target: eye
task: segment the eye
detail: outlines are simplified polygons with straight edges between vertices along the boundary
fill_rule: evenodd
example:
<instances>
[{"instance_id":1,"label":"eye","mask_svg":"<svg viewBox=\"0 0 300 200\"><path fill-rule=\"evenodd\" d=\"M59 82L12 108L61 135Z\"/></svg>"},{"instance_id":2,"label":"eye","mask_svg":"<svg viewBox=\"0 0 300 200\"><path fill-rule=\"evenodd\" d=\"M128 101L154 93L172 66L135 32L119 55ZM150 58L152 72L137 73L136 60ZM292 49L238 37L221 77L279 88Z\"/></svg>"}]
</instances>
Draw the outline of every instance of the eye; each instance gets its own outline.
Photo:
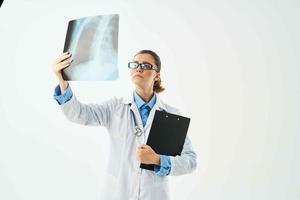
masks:
<instances>
[{"instance_id":1,"label":"eye","mask_svg":"<svg viewBox=\"0 0 300 200\"><path fill-rule=\"evenodd\" d=\"M141 66L143 69L152 69L152 65L147 63L142 63Z\"/></svg>"},{"instance_id":2,"label":"eye","mask_svg":"<svg viewBox=\"0 0 300 200\"><path fill-rule=\"evenodd\" d=\"M134 69L138 67L138 63L134 62L129 62L128 67L132 69Z\"/></svg>"}]
</instances>

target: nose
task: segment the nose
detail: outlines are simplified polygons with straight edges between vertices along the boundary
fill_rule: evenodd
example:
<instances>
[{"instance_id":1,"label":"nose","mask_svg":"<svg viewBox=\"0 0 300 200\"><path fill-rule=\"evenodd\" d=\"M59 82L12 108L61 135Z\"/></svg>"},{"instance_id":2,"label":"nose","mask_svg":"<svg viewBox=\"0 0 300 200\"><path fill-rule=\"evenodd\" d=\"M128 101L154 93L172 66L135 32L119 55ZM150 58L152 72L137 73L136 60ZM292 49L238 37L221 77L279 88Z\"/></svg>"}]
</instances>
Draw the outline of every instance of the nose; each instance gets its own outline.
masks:
<instances>
[{"instance_id":1,"label":"nose","mask_svg":"<svg viewBox=\"0 0 300 200\"><path fill-rule=\"evenodd\" d=\"M137 69L136 67L136 71L138 72L142 72L143 71L139 65Z\"/></svg>"}]
</instances>

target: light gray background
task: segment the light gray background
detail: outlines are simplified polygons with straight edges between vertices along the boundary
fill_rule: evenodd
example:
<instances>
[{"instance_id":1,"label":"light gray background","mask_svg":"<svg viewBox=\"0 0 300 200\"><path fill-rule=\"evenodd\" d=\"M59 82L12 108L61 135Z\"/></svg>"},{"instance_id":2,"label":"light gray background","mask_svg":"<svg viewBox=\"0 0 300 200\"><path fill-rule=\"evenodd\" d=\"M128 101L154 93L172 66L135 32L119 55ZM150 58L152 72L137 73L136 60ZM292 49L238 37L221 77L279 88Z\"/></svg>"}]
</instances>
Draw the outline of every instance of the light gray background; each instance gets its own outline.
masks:
<instances>
[{"instance_id":1,"label":"light gray background","mask_svg":"<svg viewBox=\"0 0 300 200\"><path fill-rule=\"evenodd\" d=\"M86 102L102 101L113 96L127 95L133 88L126 65L136 51L143 49L154 49L162 58L162 80L167 90L161 95L164 100L192 118L189 134L199 158L197 171L190 175L170 178L173 200L189 199L222 200L283 200L300 200L300 155L300 122L299 17L299 1L270 1L266 0L244 1L190 1L159 0L149 1L112 1L88 0L82 3L69 0L62 1L10 0L3 3L0 14L0 65L1 69L0 100L0 199L11 200L58 200L62 199L83 200L95 200L99 198L108 155L108 138L104 128L79 126L66 120L52 96L53 90L57 82L51 67L52 62L62 51L68 20L83 16L116 13L120 13L119 57L120 79L112 82L85 82L71 83L74 92L81 101Z\"/></svg>"}]
</instances>

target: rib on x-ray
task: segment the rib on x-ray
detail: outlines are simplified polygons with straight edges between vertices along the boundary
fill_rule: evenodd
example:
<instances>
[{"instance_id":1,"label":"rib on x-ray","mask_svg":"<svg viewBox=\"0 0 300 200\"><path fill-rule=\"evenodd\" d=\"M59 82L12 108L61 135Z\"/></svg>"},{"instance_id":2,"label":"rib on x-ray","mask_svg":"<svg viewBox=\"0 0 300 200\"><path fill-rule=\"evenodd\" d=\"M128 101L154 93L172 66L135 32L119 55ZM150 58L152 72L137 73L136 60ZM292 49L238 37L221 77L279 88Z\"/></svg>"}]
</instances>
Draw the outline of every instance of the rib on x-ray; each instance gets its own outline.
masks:
<instances>
[{"instance_id":1,"label":"rib on x-ray","mask_svg":"<svg viewBox=\"0 0 300 200\"><path fill-rule=\"evenodd\" d=\"M118 78L118 35L119 15L115 14L110 15L101 15L82 18L69 21L67 33L64 48L64 52L69 51L72 55L73 61L70 66L63 70L63 77L65 80L80 81L114 80Z\"/></svg>"}]
</instances>

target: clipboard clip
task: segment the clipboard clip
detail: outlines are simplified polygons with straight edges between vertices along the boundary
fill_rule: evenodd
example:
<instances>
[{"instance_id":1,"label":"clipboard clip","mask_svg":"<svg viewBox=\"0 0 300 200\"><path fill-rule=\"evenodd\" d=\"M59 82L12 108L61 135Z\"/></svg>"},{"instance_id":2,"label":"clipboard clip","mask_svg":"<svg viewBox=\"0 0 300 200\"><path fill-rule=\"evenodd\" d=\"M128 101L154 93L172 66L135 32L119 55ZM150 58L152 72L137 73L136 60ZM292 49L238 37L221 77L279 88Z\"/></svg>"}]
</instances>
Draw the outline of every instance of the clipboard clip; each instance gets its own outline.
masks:
<instances>
[{"instance_id":1,"label":"clipboard clip","mask_svg":"<svg viewBox=\"0 0 300 200\"><path fill-rule=\"evenodd\" d=\"M165 109L161 108L160 107L160 111L167 113L168 113Z\"/></svg>"},{"instance_id":2,"label":"clipboard clip","mask_svg":"<svg viewBox=\"0 0 300 200\"><path fill-rule=\"evenodd\" d=\"M160 111L164 112L166 115L165 116L167 119L169 116L167 114L173 114L168 112L164 109L162 108L160 108ZM178 117L177 120L178 121L181 119Z\"/></svg>"}]
</instances>

